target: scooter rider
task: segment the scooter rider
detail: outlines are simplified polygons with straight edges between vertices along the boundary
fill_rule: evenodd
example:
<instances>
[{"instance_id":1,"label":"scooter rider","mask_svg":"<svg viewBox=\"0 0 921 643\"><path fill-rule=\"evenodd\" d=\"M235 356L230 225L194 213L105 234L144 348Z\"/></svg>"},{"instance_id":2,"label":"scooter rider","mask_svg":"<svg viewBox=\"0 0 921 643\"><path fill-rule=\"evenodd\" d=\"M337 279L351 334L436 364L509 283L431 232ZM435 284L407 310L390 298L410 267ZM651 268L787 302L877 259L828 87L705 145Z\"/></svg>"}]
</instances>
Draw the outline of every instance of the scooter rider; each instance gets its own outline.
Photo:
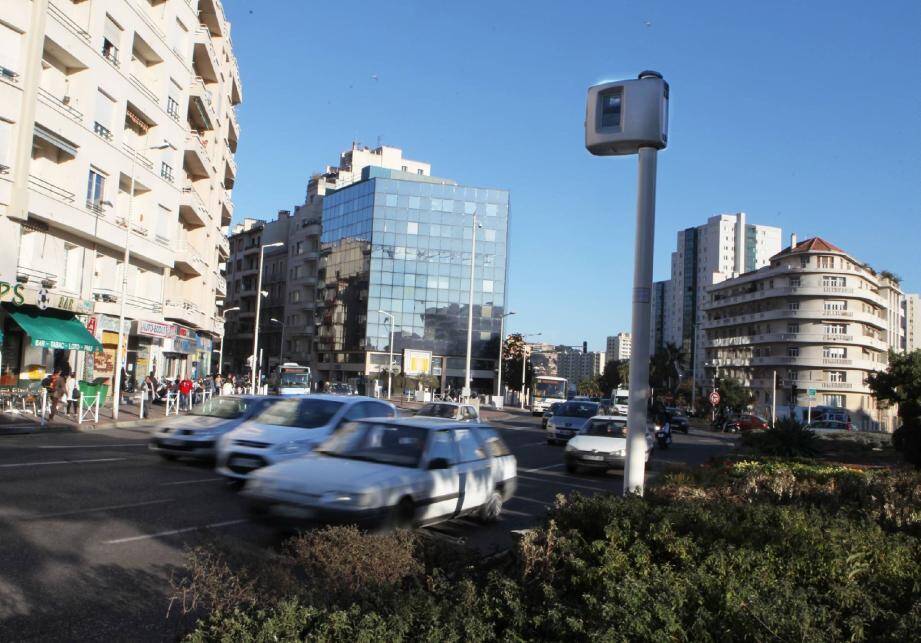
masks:
<instances>
[{"instance_id":1,"label":"scooter rider","mask_svg":"<svg viewBox=\"0 0 921 643\"><path fill-rule=\"evenodd\" d=\"M656 434L657 439L661 448L667 448L672 441L670 421L671 423L671 418L669 414L666 410L662 409L658 415L656 423L658 427Z\"/></svg>"}]
</instances>

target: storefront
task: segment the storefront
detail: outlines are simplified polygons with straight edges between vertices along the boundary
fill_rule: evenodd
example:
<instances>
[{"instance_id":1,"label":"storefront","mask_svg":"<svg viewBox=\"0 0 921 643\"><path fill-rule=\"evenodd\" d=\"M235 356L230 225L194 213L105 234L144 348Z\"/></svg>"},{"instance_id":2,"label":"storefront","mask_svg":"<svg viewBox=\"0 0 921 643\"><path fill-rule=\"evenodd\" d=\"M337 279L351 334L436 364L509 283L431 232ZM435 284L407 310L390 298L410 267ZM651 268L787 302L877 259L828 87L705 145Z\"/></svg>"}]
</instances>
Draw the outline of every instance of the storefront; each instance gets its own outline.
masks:
<instances>
[{"instance_id":1,"label":"storefront","mask_svg":"<svg viewBox=\"0 0 921 643\"><path fill-rule=\"evenodd\" d=\"M211 358L213 347L212 340L210 336L202 334L198 334L196 340L196 351L193 363L192 379L207 377L211 371Z\"/></svg>"},{"instance_id":2,"label":"storefront","mask_svg":"<svg viewBox=\"0 0 921 643\"><path fill-rule=\"evenodd\" d=\"M88 329L102 346L102 350L85 359L82 378L90 382L102 378L110 385L113 381L117 362L116 355L118 344L118 326L119 318L102 314L97 314L89 317L87 324ZM130 323L127 319L122 327L125 339L122 349L122 362L126 361L128 353L128 334L130 330Z\"/></svg>"},{"instance_id":3,"label":"storefront","mask_svg":"<svg viewBox=\"0 0 921 643\"><path fill-rule=\"evenodd\" d=\"M173 325L161 322L139 320L132 324L131 344L129 346L129 364L133 358L134 370L139 381L152 372L159 377L163 373L164 357L164 342L175 335Z\"/></svg>"},{"instance_id":4,"label":"storefront","mask_svg":"<svg viewBox=\"0 0 921 643\"><path fill-rule=\"evenodd\" d=\"M174 323L172 336L165 339L163 345L163 356L165 361L164 376L173 379L191 375L191 362L195 360L193 356L196 351L196 341L194 332L190 329Z\"/></svg>"}]
</instances>

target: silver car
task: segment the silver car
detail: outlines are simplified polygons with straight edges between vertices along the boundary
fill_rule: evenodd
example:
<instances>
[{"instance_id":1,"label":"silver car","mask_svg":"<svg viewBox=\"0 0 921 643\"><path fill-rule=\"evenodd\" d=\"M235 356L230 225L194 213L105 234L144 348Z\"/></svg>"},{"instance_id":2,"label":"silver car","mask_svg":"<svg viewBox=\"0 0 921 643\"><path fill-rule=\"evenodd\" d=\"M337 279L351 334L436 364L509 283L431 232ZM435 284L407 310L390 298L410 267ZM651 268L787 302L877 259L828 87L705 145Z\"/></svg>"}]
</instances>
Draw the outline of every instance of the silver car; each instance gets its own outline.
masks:
<instances>
[{"instance_id":1,"label":"silver car","mask_svg":"<svg viewBox=\"0 0 921 643\"><path fill-rule=\"evenodd\" d=\"M579 400L573 399L560 406L549 420L546 427L548 444L560 444L564 443L577 434L587 422L591 418L600 413L600 404L587 400Z\"/></svg>"},{"instance_id":2,"label":"silver car","mask_svg":"<svg viewBox=\"0 0 921 643\"><path fill-rule=\"evenodd\" d=\"M452 402L443 402L439 401L425 404L416 411L415 417L426 417L450 419L458 421L469 422L479 422L480 418L476 407L472 405Z\"/></svg>"},{"instance_id":3,"label":"silver car","mask_svg":"<svg viewBox=\"0 0 921 643\"><path fill-rule=\"evenodd\" d=\"M172 460L181 457L204 460L214 459L216 452L216 441L224 434L232 430L274 402L276 398L248 395L232 395L214 397L194 407L190 414L166 419L151 437L148 448L165 459Z\"/></svg>"}]
</instances>

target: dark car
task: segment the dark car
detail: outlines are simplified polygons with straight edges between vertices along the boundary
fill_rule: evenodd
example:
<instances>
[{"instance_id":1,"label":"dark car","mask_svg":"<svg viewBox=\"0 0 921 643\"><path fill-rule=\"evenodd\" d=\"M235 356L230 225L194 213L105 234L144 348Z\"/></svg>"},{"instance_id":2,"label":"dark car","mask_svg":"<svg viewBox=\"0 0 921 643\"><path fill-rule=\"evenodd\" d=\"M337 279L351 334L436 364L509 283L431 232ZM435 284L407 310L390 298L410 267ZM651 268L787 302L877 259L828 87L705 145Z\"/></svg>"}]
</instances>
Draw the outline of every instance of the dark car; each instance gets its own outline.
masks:
<instances>
[{"instance_id":1,"label":"dark car","mask_svg":"<svg viewBox=\"0 0 921 643\"><path fill-rule=\"evenodd\" d=\"M766 420L758 416L749 414L745 414L727 420L723 427L724 432L745 432L755 430L767 430L769 426Z\"/></svg>"},{"instance_id":2,"label":"dark car","mask_svg":"<svg viewBox=\"0 0 921 643\"><path fill-rule=\"evenodd\" d=\"M543 412L542 417L542 428L545 429L547 428L547 424L549 420L554 414L563 404L562 402L556 402L551 404L551 405L547 410Z\"/></svg>"},{"instance_id":3,"label":"dark car","mask_svg":"<svg viewBox=\"0 0 921 643\"><path fill-rule=\"evenodd\" d=\"M670 414L670 426L672 430L681 432L685 434L689 434L689 423L688 418L676 411L676 412Z\"/></svg>"}]
</instances>

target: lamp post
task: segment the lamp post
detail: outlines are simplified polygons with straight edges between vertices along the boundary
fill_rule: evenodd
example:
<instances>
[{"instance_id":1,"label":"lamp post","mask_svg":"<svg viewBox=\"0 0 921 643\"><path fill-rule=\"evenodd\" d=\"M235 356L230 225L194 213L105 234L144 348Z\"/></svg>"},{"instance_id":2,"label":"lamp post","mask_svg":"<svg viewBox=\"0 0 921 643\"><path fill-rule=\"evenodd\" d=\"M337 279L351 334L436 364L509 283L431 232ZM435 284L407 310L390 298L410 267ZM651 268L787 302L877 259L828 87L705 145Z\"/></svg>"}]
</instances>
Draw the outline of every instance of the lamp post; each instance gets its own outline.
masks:
<instances>
[{"instance_id":1,"label":"lamp post","mask_svg":"<svg viewBox=\"0 0 921 643\"><path fill-rule=\"evenodd\" d=\"M471 257L470 282L468 304L468 320L465 377L465 385L463 393L463 399L468 400L471 395L471 364L472 342L472 329L474 298L475 270L476 256L476 244L477 230L483 226L478 223L476 210L474 211L472 222Z\"/></svg>"},{"instance_id":2,"label":"lamp post","mask_svg":"<svg viewBox=\"0 0 921 643\"><path fill-rule=\"evenodd\" d=\"M394 315L386 312L382 310L378 310L377 312L389 318L390 322L389 356L388 369L387 368L388 376L388 389L387 400L391 399L392 391L393 352L394 344Z\"/></svg>"},{"instance_id":3,"label":"lamp post","mask_svg":"<svg viewBox=\"0 0 921 643\"><path fill-rule=\"evenodd\" d=\"M281 337L279 353L279 362L280 364L284 363L283 357L286 326L285 322L282 322L275 318L270 318L269 321L277 324L281 326Z\"/></svg>"},{"instance_id":4,"label":"lamp post","mask_svg":"<svg viewBox=\"0 0 921 643\"><path fill-rule=\"evenodd\" d=\"M258 383L258 376L259 366L257 361L258 355L259 330L262 294L262 279L265 250L269 248L280 247L285 243L280 241L261 246L259 256L259 263L257 277L257 289L255 318L254 329L254 337L251 372L251 394L256 394Z\"/></svg>"},{"instance_id":5,"label":"lamp post","mask_svg":"<svg viewBox=\"0 0 921 643\"><path fill-rule=\"evenodd\" d=\"M237 306L226 309L222 313L222 317L224 325L224 332L221 337L221 344L219 354L218 371L219 375L223 373L223 351L226 334L226 317L227 313L240 310L241 309Z\"/></svg>"},{"instance_id":6,"label":"lamp post","mask_svg":"<svg viewBox=\"0 0 921 643\"><path fill-rule=\"evenodd\" d=\"M513 310L504 314L500 317L500 335L499 358L497 374L497 384L496 397L503 397L503 405L504 403L504 397L502 394L501 382L502 378L502 367L504 344L504 322L506 317L516 314Z\"/></svg>"},{"instance_id":7,"label":"lamp post","mask_svg":"<svg viewBox=\"0 0 921 643\"><path fill-rule=\"evenodd\" d=\"M125 322L127 287L130 256L130 244L131 228L133 221L133 206L136 178L136 162L138 151L132 149L132 158L130 178L130 188L127 217L126 216L124 251L122 269L123 273L119 297L120 310L119 314L118 335L115 363L116 367L113 379L113 420L118 420L120 401L120 389L122 381L121 373L124 367L122 359L122 354L125 349L124 322ZM147 135L150 127L138 121L134 122L144 129L144 150L160 150L173 147L167 143L151 147L147 147Z\"/></svg>"},{"instance_id":8,"label":"lamp post","mask_svg":"<svg viewBox=\"0 0 921 643\"><path fill-rule=\"evenodd\" d=\"M525 402L526 368L530 353L530 346L525 342L522 348L522 374L521 385L520 408L524 410ZM533 333L535 334L522 335L522 340L526 337L532 337L541 336L543 333Z\"/></svg>"}]
</instances>

